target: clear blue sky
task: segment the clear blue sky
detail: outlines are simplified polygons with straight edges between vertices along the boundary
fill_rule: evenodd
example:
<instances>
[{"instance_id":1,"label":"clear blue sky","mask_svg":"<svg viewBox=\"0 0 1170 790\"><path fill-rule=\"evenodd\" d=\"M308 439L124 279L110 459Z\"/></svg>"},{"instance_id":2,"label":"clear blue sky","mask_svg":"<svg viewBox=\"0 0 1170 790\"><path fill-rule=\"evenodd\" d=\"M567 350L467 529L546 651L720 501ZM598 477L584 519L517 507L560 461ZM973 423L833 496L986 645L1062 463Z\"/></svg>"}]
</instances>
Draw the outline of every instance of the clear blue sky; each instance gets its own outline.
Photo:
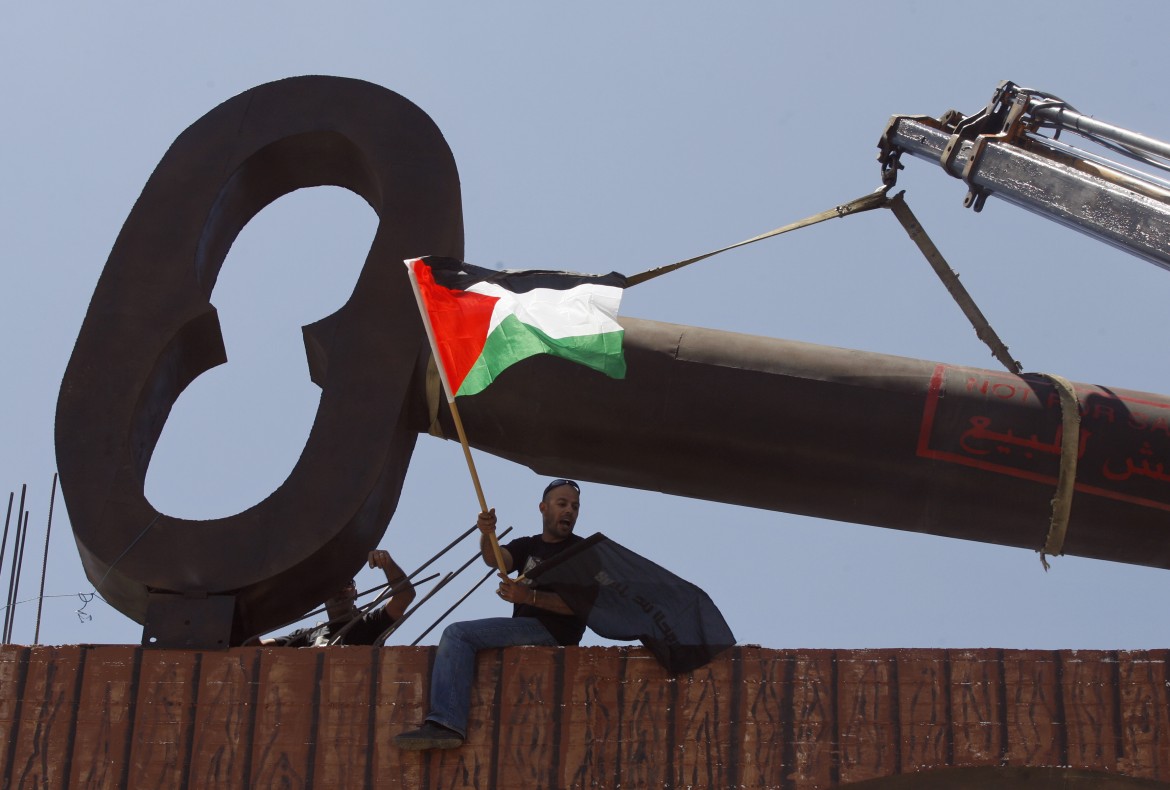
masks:
<instances>
[{"instance_id":1,"label":"clear blue sky","mask_svg":"<svg viewBox=\"0 0 1170 790\"><path fill-rule=\"evenodd\" d=\"M1164 73L1170 5L1152 1L1072 6L1066 3L599 3L257 4L210 2L181 8L123 2L7 4L0 14L0 170L3 356L0 360L0 496L30 484L31 530L21 600L37 590L54 457L53 420L59 382L109 249L147 178L176 135L215 105L255 85L296 74L328 74L365 79L404 94L434 118L453 150L462 178L467 260L481 265L634 272L719 247L849 200L879 186L876 143L890 115L978 111L1003 78L1061 95L1086 114L1170 140ZM584 484L580 532L602 531L707 589L742 642L775 647L958 647L1165 648L1170 571L1059 557L1046 574L1034 552ZM349 294L376 225L372 211L355 195L326 187L287 196L255 218L232 248L215 292L230 362L198 379L177 403L146 481L152 503L172 515L204 518L238 513L277 488L300 454L318 395L307 377L299 327L335 310ZM1163 315L1170 296L1170 273L993 199L979 216L961 207L965 187L928 164L910 160L898 186L1024 368L1058 373L1074 381L1170 394ZM623 315L993 369L998 367L892 217L882 212L836 221L712 259L627 293ZM421 436L398 512L382 544L411 569L473 522L477 502L456 444ZM142 628L96 599L81 623L76 593L89 592L63 506L58 498L46 586L42 643L138 642ZM489 502L519 534L537 531L540 476L480 453L477 459ZM488 586L463 606L459 618L505 613ZM31 643L37 606L25 602L17 611L15 641ZM435 604L400 633L409 642L447 606ZM446 568L472 554L471 541Z\"/></svg>"}]
</instances>

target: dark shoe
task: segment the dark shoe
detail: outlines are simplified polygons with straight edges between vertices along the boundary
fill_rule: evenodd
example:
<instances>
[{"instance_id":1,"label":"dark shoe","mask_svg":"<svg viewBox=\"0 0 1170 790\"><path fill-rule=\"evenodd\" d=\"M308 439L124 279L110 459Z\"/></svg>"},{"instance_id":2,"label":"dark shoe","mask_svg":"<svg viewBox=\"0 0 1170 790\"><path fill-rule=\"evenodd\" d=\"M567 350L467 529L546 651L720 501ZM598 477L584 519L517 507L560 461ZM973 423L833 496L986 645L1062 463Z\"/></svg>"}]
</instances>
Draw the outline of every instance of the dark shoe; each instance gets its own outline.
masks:
<instances>
[{"instance_id":1,"label":"dark shoe","mask_svg":"<svg viewBox=\"0 0 1170 790\"><path fill-rule=\"evenodd\" d=\"M421 728L399 734L395 738L395 743L400 749L410 750L449 749L456 748L462 745L464 740L457 732L428 720Z\"/></svg>"}]
</instances>

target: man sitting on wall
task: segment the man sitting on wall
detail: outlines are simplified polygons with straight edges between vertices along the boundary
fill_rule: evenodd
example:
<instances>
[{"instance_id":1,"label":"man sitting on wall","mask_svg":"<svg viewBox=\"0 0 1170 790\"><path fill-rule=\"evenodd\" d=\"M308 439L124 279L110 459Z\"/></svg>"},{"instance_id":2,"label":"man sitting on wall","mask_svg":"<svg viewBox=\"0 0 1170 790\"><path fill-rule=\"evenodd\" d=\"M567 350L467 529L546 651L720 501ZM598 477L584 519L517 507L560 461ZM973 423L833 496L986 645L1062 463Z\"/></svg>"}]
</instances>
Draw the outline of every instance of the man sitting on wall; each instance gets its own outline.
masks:
<instances>
[{"instance_id":1,"label":"man sitting on wall","mask_svg":"<svg viewBox=\"0 0 1170 790\"><path fill-rule=\"evenodd\" d=\"M479 650L520 645L567 646L579 644L586 626L555 592L537 590L503 575L496 595L513 606L512 616L492 618L453 623L444 630L435 657L430 686L430 709L422 728L397 735L395 741L399 748L407 750L448 749L460 746L466 738L476 654ZM545 489L538 507L542 517L542 532L537 535L518 538L500 548L506 572L518 569L524 574L537 564L582 541L573 531L579 512L579 485L572 480L554 479ZM481 555L488 566L497 567L492 543L497 518L493 510L479 515L477 525L481 531Z\"/></svg>"}]
</instances>

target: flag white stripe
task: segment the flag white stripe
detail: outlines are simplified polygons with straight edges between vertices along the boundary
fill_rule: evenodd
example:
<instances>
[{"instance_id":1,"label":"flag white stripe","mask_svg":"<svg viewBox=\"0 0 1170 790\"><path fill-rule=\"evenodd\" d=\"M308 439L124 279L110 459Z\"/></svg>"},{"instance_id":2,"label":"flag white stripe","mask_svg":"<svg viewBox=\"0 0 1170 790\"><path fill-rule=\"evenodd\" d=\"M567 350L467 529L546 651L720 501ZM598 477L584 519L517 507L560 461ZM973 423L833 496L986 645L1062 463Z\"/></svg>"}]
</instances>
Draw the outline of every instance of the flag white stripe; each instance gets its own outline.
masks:
<instances>
[{"instance_id":1,"label":"flag white stripe","mask_svg":"<svg viewBox=\"0 0 1170 790\"><path fill-rule=\"evenodd\" d=\"M515 293L493 283L481 282L469 287L468 291L498 298L490 320L488 331L489 336L508 314L514 314L521 322L535 327L550 337L558 339L607 333L623 330L616 320L622 294L621 287L585 283L566 290L539 288L523 293Z\"/></svg>"}]
</instances>

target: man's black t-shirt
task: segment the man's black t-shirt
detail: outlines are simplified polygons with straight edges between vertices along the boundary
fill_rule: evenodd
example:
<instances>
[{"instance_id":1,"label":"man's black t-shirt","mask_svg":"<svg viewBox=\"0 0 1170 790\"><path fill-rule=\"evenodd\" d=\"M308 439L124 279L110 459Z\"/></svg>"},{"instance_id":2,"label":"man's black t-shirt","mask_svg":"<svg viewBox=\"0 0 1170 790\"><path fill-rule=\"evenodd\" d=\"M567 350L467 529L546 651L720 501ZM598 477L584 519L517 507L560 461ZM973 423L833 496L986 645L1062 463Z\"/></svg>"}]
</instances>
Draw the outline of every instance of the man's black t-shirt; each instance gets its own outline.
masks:
<instances>
[{"instance_id":1,"label":"man's black t-shirt","mask_svg":"<svg viewBox=\"0 0 1170 790\"><path fill-rule=\"evenodd\" d=\"M385 606L380 606L374 611L365 613L344 635L338 644L347 645L371 645L396 622L386 613ZM347 621L327 623L297 630L277 640L279 646L296 647L327 646L331 641L334 635L347 625Z\"/></svg>"},{"instance_id":2,"label":"man's black t-shirt","mask_svg":"<svg viewBox=\"0 0 1170 790\"><path fill-rule=\"evenodd\" d=\"M584 540L581 536L571 535L563 541L555 543L544 542L541 535L517 538L504 546L512 557L514 569L525 575L533 566ZM545 626L561 646L578 645L585 631L585 623L573 615L563 615L526 604L514 604L513 617L532 617L537 619Z\"/></svg>"}]
</instances>

